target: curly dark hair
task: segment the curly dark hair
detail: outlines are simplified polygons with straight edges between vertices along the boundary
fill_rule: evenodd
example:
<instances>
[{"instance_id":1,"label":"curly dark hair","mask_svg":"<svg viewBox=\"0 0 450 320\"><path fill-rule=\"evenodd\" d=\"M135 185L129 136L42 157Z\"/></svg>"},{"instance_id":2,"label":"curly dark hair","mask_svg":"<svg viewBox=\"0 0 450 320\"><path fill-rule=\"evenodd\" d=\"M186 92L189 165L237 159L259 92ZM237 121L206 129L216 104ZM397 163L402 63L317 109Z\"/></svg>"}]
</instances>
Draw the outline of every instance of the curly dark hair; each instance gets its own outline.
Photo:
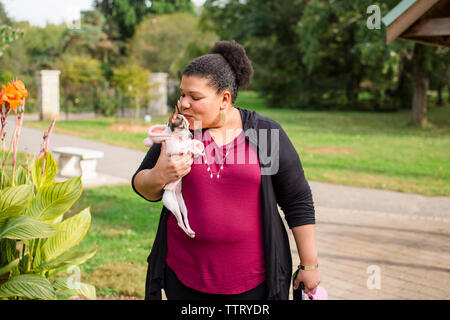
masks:
<instances>
[{"instance_id":1,"label":"curly dark hair","mask_svg":"<svg viewBox=\"0 0 450 320\"><path fill-rule=\"evenodd\" d=\"M232 103L235 103L239 89L248 84L250 84L253 76L253 70L251 62L247 56L245 50L242 45L233 40L229 41L217 41L208 54L199 57L190 62L181 75L191 76L193 75L208 78L208 84L217 89L217 95L227 89L231 90Z\"/></svg>"}]
</instances>

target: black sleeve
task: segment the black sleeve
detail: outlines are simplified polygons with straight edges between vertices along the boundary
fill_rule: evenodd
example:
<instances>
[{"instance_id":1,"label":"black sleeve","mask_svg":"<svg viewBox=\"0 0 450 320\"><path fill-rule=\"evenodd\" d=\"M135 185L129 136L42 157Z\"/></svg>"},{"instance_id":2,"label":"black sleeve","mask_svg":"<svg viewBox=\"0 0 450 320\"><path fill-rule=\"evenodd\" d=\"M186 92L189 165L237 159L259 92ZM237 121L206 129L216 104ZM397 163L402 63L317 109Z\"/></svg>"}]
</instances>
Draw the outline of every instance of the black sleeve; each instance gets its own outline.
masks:
<instances>
[{"instance_id":1,"label":"black sleeve","mask_svg":"<svg viewBox=\"0 0 450 320\"><path fill-rule=\"evenodd\" d=\"M278 204L284 213L286 221L291 229L294 227L309 224L315 224L315 210L311 190L308 182L305 177L304 172L299 156L292 143L283 129L278 123L277 127L279 130L279 168L277 173L272 176L272 179Z\"/></svg>"},{"instance_id":2,"label":"black sleeve","mask_svg":"<svg viewBox=\"0 0 450 320\"><path fill-rule=\"evenodd\" d=\"M131 179L131 184L134 191L140 196L148 201L155 202L157 202L161 200L161 199L156 200L152 201L147 199L136 190L134 183L134 179L137 174L141 171L145 169L152 169L155 165L159 157L161 150L161 144L153 144L149 150L148 151L142 162L137 170L133 175Z\"/></svg>"}]
</instances>

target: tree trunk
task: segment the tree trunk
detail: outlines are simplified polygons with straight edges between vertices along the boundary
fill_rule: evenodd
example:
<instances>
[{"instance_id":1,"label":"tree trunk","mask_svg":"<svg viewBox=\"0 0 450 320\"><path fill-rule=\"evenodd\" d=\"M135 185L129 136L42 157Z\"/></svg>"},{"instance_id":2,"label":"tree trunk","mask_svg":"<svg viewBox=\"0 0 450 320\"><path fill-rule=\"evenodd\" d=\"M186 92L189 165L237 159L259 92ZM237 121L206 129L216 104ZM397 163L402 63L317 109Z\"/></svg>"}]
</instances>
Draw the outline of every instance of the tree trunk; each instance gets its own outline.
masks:
<instances>
[{"instance_id":1,"label":"tree trunk","mask_svg":"<svg viewBox=\"0 0 450 320\"><path fill-rule=\"evenodd\" d=\"M447 89L448 97L448 101L450 104L450 83L449 83Z\"/></svg>"},{"instance_id":2,"label":"tree trunk","mask_svg":"<svg viewBox=\"0 0 450 320\"><path fill-rule=\"evenodd\" d=\"M355 44L355 31L352 26L349 32L349 38L348 45L347 49L348 55L346 55L346 67L349 71L349 75L346 86L346 96L348 104L351 108L355 108L357 102L359 89L359 83L358 74L359 70L356 70L359 64L355 63L355 58L350 52Z\"/></svg>"},{"instance_id":3,"label":"tree trunk","mask_svg":"<svg viewBox=\"0 0 450 320\"><path fill-rule=\"evenodd\" d=\"M426 112L427 114L427 102L428 76L425 63L425 49L424 45L419 44L415 44L414 51L414 91L413 95L412 116L412 123L419 125L426 125L427 123Z\"/></svg>"},{"instance_id":4,"label":"tree trunk","mask_svg":"<svg viewBox=\"0 0 450 320\"><path fill-rule=\"evenodd\" d=\"M443 87L444 89L443 83L439 83L437 87L437 95L438 97L437 106L442 106L443 104Z\"/></svg>"},{"instance_id":5,"label":"tree trunk","mask_svg":"<svg viewBox=\"0 0 450 320\"><path fill-rule=\"evenodd\" d=\"M97 85L96 83L94 86L93 92L94 100L94 117L97 118L99 111L98 93Z\"/></svg>"}]
</instances>

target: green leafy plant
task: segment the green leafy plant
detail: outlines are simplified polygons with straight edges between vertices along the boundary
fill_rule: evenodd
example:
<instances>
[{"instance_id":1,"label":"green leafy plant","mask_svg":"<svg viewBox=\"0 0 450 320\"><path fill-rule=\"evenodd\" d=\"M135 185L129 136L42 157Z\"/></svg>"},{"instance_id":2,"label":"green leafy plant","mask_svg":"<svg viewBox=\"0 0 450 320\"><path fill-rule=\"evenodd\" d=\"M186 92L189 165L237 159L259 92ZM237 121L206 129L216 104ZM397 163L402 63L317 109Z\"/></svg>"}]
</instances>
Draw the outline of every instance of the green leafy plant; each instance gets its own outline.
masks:
<instances>
[{"instance_id":1,"label":"green leafy plant","mask_svg":"<svg viewBox=\"0 0 450 320\"><path fill-rule=\"evenodd\" d=\"M44 175L39 175L42 169L43 157L34 162L31 172L22 167L17 171L24 172L22 179L23 184L7 186L1 190L0 215L0 298L54 299L59 298L67 298L80 295L90 299L95 299L95 287L82 283L71 284L73 278L61 279L54 276L72 267L78 266L95 255L97 248L82 250L76 248L88 231L91 221L90 209L86 208L74 216L63 220L63 216L81 195L82 191L81 177L76 177L63 182L53 182L57 170L57 166L51 153L47 153Z\"/></svg>"},{"instance_id":2,"label":"green leafy plant","mask_svg":"<svg viewBox=\"0 0 450 320\"><path fill-rule=\"evenodd\" d=\"M31 163L24 166L17 166L14 160L11 176L2 164L0 176L0 299L67 299L78 295L90 299L96 299L96 288L73 277L64 278L60 276L62 272L70 272L95 255L98 247L83 250L76 248L88 231L91 221L91 216L89 207L74 215L64 219L64 215L82 194L81 176L61 182L54 182L57 171L57 165L51 153L47 152L48 138L55 123L54 119L44 137L43 147L40 153ZM5 101L5 107L9 110L10 104ZM2 119L2 132L6 121ZM17 145L18 137L11 142ZM21 111L23 117L24 100ZM3 114L3 102L0 106ZM14 147L14 159L17 147ZM4 149L2 154L6 154Z\"/></svg>"},{"instance_id":3,"label":"green leafy plant","mask_svg":"<svg viewBox=\"0 0 450 320\"><path fill-rule=\"evenodd\" d=\"M7 25L0 25L0 57L2 56L4 52L12 42L13 42L24 35L24 32L20 30Z\"/></svg>"}]
</instances>

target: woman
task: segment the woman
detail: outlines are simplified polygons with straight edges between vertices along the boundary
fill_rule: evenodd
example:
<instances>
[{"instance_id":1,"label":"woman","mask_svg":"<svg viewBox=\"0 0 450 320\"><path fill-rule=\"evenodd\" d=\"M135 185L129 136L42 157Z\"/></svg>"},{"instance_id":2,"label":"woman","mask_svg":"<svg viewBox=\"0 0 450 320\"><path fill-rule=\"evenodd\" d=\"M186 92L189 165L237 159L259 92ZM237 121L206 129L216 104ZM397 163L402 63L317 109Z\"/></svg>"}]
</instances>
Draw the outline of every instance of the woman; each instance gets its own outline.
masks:
<instances>
[{"instance_id":1,"label":"woman","mask_svg":"<svg viewBox=\"0 0 450 320\"><path fill-rule=\"evenodd\" d=\"M278 210L279 205L295 239L302 267L294 283L294 290L303 282L306 292L313 291L320 282L315 241L315 213L310 187L305 177L298 154L284 131L278 123L255 112L234 106L239 89L250 83L254 71L243 47L234 41L218 41L209 53L194 60L184 69L180 87L182 113L188 120L195 138L204 142L206 153L202 158L193 160L191 155L166 156L164 142L152 146L132 179L132 186L136 193L150 201L161 201L163 186L182 177L183 195L189 215L189 222L196 235L193 239L187 237L177 224L173 215L163 206L157 233L148 261L149 265L146 284L146 299L160 299L162 287L168 299L288 299L292 268L292 261L287 233Z\"/></svg>"}]
</instances>

